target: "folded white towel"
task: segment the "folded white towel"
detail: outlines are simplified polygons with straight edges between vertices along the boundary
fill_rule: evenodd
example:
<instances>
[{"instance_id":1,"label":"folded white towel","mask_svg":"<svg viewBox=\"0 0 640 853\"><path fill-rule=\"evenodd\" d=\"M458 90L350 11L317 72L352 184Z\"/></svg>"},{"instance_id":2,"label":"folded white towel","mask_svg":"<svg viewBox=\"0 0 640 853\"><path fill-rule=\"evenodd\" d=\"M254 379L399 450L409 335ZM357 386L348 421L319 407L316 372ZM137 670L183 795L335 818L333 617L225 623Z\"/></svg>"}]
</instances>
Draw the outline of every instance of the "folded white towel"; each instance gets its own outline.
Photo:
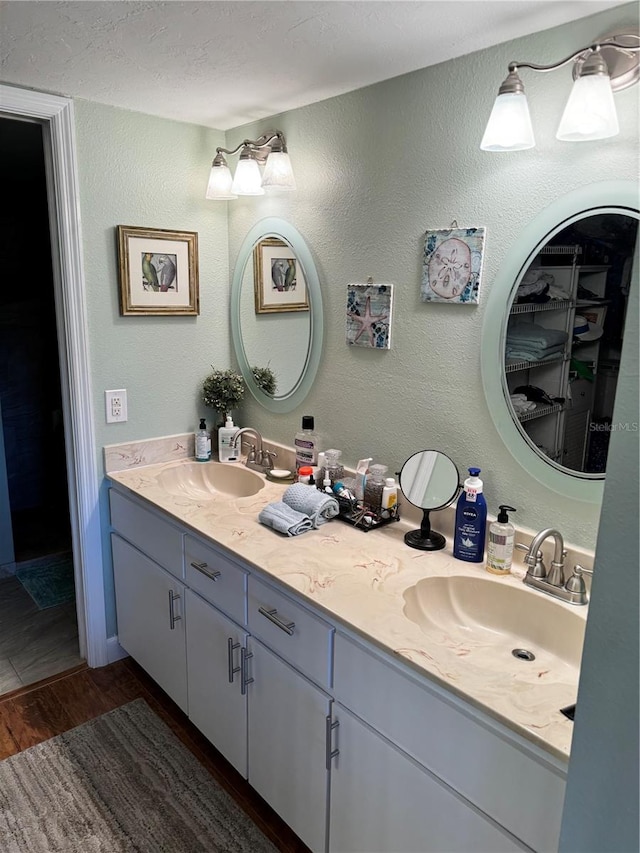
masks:
<instances>
[{"instance_id":1,"label":"folded white towel","mask_svg":"<svg viewBox=\"0 0 640 853\"><path fill-rule=\"evenodd\" d=\"M259 514L258 520L263 524L281 533L291 536L299 535L314 528L314 522L306 515L297 511L283 502L275 502L267 505Z\"/></svg>"},{"instance_id":2,"label":"folded white towel","mask_svg":"<svg viewBox=\"0 0 640 853\"><path fill-rule=\"evenodd\" d=\"M336 498L326 493L320 491L314 486L298 483L291 486L284 492L282 500L292 508L310 517L315 527L320 526L339 514L339 505Z\"/></svg>"}]
</instances>

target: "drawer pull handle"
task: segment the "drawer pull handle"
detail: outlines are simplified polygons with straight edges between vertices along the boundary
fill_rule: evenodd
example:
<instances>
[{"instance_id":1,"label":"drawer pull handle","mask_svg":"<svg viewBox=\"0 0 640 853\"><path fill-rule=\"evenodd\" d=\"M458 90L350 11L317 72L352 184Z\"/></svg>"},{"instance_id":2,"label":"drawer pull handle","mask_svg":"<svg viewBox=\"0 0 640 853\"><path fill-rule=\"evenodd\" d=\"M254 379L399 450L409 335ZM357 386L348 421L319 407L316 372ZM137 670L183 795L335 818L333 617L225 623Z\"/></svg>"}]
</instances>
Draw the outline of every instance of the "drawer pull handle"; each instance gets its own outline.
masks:
<instances>
[{"instance_id":1,"label":"drawer pull handle","mask_svg":"<svg viewBox=\"0 0 640 853\"><path fill-rule=\"evenodd\" d=\"M332 721L331 714L325 717L326 727L326 768L328 772L331 768L331 760L339 755L339 749L337 748L332 750L332 731L339 727L339 721Z\"/></svg>"},{"instance_id":2,"label":"drawer pull handle","mask_svg":"<svg viewBox=\"0 0 640 853\"><path fill-rule=\"evenodd\" d=\"M264 616L284 632L291 636L294 634L295 622L284 623L277 615L277 609L268 610L261 605L258 610L259 613Z\"/></svg>"},{"instance_id":3,"label":"drawer pull handle","mask_svg":"<svg viewBox=\"0 0 640 853\"><path fill-rule=\"evenodd\" d=\"M215 581L221 576L221 572L217 570L208 570L208 564L204 562L200 562L192 561L190 565L211 580Z\"/></svg>"},{"instance_id":4,"label":"drawer pull handle","mask_svg":"<svg viewBox=\"0 0 640 853\"><path fill-rule=\"evenodd\" d=\"M174 605L175 601L180 599L182 597L180 595L174 594L173 590L168 590L169 602L169 615L170 629L173 630L175 629L175 623L183 618L181 616L175 614Z\"/></svg>"},{"instance_id":5,"label":"drawer pull handle","mask_svg":"<svg viewBox=\"0 0 640 853\"><path fill-rule=\"evenodd\" d=\"M233 653L236 649L240 648L240 643L234 643L232 638L228 638L228 677L229 683L233 683L235 674L241 671L241 667L233 667Z\"/></svg>"},{"instance_id":6,"label":"drawer pull handle","mask_svg":"<svg viewBox=\"0 0 640 853\"><path fill-rule=\"evenodd\" d=\"M240 661L241 683L241 695L246 695L246 689L248 685L254 682L255 679L247 677L247 661L253 657L253 653L247 652L247 648L242 647L240 651Z\"/></svg>"}]
</instances>

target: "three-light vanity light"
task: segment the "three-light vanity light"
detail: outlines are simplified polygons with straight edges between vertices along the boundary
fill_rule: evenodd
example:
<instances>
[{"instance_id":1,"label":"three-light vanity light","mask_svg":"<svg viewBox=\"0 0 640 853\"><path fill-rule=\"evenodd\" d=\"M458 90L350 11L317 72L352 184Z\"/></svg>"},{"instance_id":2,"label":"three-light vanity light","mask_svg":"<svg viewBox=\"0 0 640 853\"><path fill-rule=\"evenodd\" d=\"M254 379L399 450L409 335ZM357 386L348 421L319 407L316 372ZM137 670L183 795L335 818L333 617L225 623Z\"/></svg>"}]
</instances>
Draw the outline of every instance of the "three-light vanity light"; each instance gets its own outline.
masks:
<instances>
[{"instance_id":1,"label":"three-light vanity light","mask_svg":"<svg viewBox=\"0 0 640 853\"><path fill-rule=\"evenodd\" d=\"M508 75L500 87L480 146L482 150L497 152L524 150L535 146L535 139L523 83L518 73L519 69L526 68L539 72L553 71L574 61L573 73L574 83L555 137L564 141L586 141L603 139L617 135L619 128L613 93L636 83L639 77L640 36L636 33L626 32L606 37L591 46L582 48L559 62L547 66L526 62L510 62L508 68Z\"/></svg>"},{"instance_id":2,"label":"three-light vanity light","mask_svg":"<svg viewBox=\"0 0 640 853\"><path fill-rule=\"evenodd\" d=\"M265 189L284 191L296 190L296 186L284 135L281 131L275 130L263 134L256 140L246 139L233 149L218 147L213 161L205 198L213 200L225 200L234 199L240 196L256 196L265 194ZM232 156L240 152L238 163L233 178L224 155ZM260 165L264 167L261 173Z\"/></svg>"}]
</instances>

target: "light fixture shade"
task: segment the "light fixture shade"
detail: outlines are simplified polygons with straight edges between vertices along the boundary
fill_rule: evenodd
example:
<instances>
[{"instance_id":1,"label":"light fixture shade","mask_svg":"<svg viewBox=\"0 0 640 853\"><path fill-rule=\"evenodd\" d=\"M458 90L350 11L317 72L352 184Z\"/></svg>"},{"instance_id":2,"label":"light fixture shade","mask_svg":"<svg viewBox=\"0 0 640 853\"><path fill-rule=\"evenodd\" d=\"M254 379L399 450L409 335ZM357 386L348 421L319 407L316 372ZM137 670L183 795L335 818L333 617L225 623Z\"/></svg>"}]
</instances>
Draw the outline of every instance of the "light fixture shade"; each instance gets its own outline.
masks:
<instances>
[{"instance_id":1,"label":"light fixture shade","mask_svg":"<svg viewBox=\"0 0 640 853\"><path fill-rule=\"evenodd\" d=\"M586 141L602 139L618 135L619 127L610 79L607 74L592 74L587 76L582 76L575 80L572 88L556 135L557 139L564 141Z\"/></svg>"},{"instance_id":2,"label":"light fixture shade","mask_svg":"<svg viewBox=\"0 0 640 853\"><path fill-rule=\"evenodd\" d=\"M209 200L219 200L234 199L238 197L232 191L232 176L230 170L227 165L220 165L214 164L212 167L205 197Z\"/></svg>"},{"instance_id":3,"label":"light fixture shade","mask_svg":"<svg viewBox=\"0 0 640 853\"><path fill-rule=\"evenodd\" d=\"M284 191L292 191L296 190L296 184L289 156L287 152L272 151L267 158L262 179L262 185L265 189Z\"/></svg>"},{"instance_id":4,"label":"light fixture shade","mask_svg":"<svg viewBox=\"0 0 640 853\"><path fill-rule=\"evenodd\" d=\"M255 196L264 194L264 190L261 185L262 180L258 163L252 157L241 157L237 165L232 185L232 192L239 196Z\"/></svg>"},{"instance_id":5,"label":"light fixture shade","mask_svg":"<svg viewBox=\"0 0 640 853\"><path fill-rule=\"evenodd\" d=\"M510 92L497 95L480 147L482 150L494 152L516 151L535 147L535 140L525 92Z\"/></svg>"}]
</instances>

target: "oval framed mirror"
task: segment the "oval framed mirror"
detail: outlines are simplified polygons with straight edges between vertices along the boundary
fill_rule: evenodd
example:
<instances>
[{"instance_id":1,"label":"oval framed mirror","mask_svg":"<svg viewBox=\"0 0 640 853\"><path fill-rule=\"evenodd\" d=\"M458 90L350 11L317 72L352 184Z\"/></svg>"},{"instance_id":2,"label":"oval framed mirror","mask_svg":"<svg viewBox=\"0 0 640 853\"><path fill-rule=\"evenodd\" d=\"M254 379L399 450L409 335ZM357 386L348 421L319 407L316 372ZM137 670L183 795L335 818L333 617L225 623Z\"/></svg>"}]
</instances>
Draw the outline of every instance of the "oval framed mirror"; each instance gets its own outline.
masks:
<instances>
[{"instance_id":1,"label":"oval framed mirror","mask_svg":"<svg viewBox=\"0 0 640 853\"><path fill-rule=\"evenodd\" d=\"M321 357L323 333L323 314L320 282L310 251L301 234L289 223L279 218L270 217L260 221L250 229L241 246L234 270L231 289L231 326L234 349L242 375L252 396L269 411L280 413L290 412L302 403L313 383ZM266 388L255 368L268 368L273 375L275 388Z\"/></svg>"},{"instance_id":2,"label":"oval framed mirror","mask_svg":"<svg viewBox=\"0 0 640 853\"><path fill-rule=\"evenodd\" d=\"M612 302L604 284L611 279L605 263L584 263L594 257L580 257L583 245L562 246L574 256L561 262L557 249L565 236L601 228L604 222L636 223L635 235L640 218L637 187L631 182L614 181L583 187L554 202L526 227L518 244L510 250L492 288L487 304L483 329L481 360L483 384L488 406L496 427L509 451L524 469L549 488L570 498L597 504L602 499L604 464L599 472L587 455L589 434L594 428L580 397L588 394L591 407L599 404L594 399L594 367L605 350L596 340L602 337L604 309ZM555 299L564 288L567 298L546 308L522 303L529 286L542 284L550 285ZM538 409L530 414L526 410L542 391L546 399L534 402ZM630 273L633 248L628 253L627 281L631 281ZM540 423L529 426L524 422L540 418ZM613 409L613 398L606 402L610 413ZM560 342L559 329L565 330ZM571 430L578 425L575 438ZM609 260L605 255L594 260ZM637 337L637 322L632 333Z\"/></svg>"},{"instance_id":3,"label":"oval framed mirror","mask_svg":"<svg viewBox=\"0 0 640 853\"><path fill-rule=\"evenodd\" d=\"M406 533L403 539L408 546L421 550L440 550L445 547L445 537L431 528L429 512L447 507L457 496L460 486L459 472L454 462L444 453L433 450L425 450L415 453L405 461L400 472L399 479L400 488L406 500L423 511L423 519L420 528Z\"/></svg>"}]
</instances>

